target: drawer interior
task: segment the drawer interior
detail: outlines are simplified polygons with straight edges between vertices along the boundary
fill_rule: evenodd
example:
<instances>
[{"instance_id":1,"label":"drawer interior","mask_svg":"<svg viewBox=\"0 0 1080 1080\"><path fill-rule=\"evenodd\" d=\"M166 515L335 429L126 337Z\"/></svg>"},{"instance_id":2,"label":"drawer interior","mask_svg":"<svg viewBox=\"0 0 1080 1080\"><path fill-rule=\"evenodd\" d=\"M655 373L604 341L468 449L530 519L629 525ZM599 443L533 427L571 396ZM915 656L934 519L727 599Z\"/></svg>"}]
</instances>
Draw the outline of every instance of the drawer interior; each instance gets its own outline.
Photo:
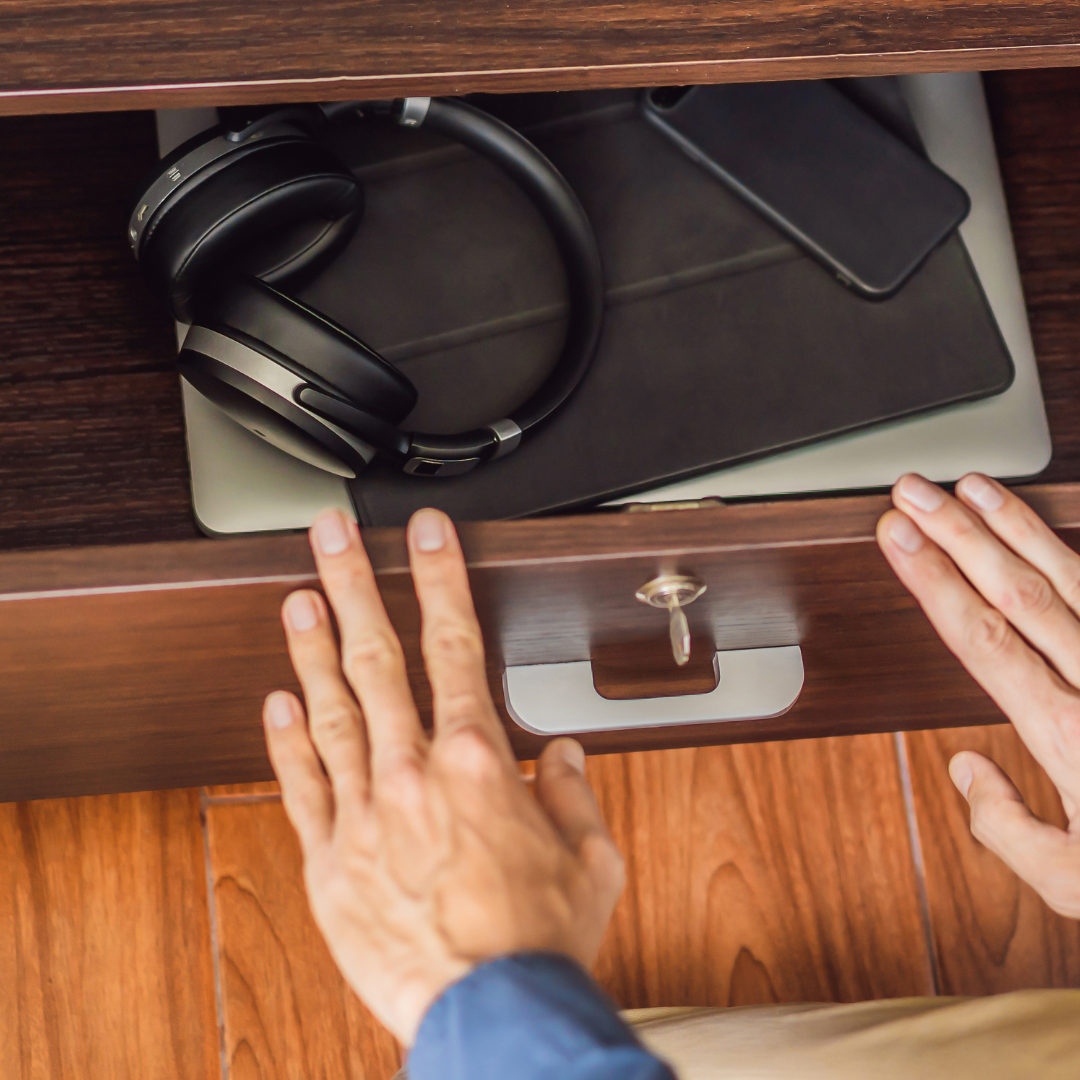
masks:
<instances>
[{"instance_id":1,"label":"drawer interior","mask_svg":"<svg viewBox=\"0 0 1080 1080\"><path fill-rule=\"evenodd\" d=\"M152 113L116 113L0 118L0 144L7 167L0 179L0 454L0 550L199 538L192 515L179 387L173 370L174 342L168 313L143 282L122 236L132 193L156 156ZM989 74L986 83L1053 438L1054 458L1040 480L1080 481L1080 220L1080 95L1080 71L1064 69Z\"/></svg>"}]
</instances>

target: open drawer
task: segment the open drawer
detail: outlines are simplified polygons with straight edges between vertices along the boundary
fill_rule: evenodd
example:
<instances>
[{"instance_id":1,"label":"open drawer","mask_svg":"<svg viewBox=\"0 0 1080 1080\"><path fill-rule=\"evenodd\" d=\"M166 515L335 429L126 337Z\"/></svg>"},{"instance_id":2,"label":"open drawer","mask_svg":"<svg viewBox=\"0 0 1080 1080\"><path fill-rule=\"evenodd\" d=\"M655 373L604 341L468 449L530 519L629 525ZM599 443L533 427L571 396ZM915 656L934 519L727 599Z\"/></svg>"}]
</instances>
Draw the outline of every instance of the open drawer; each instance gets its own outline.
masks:
<instances>
[{"instance_id":1,"label":"open drawer","mask_svg":"<svg viewBox=\"0 0 1080 1080\"><path fill-rule=\"evenodd\" d=\"M152 116L139 114L14 118L0 123L0 145L9 167L0 212L0 284L7 335L0 353L0 647L0 800L263 779L270 775L259 720L260 699L271 688L294 685L277 612L285 593L314 577L305 537L298 535L222 540L200 539L191 519L182 423L170 325L141 284L122 242L128 195L155 155ZM613 512L464 526L461 531L488 646L492 688L520 757L535 756L543 738L516 723L504 706L504 684L523 692L506 668L593 661L597 686L607 699L655 699L656 725L581 735L590 752L993 722L1001 716L939 642L877 552L872 533L886 498L847 495L643 513ZM1080 471L1074 389L1080 381L1080 318L1072 308L1080 292L1080 236L1060 228L1076 198L1070 177L1080 175L1080 150L1067 139L1080 117L1080 77L1067 71L994 76L990 92L1057 453L1041 483L1022 491L1068 537L1080 528ZM791 710L773 709L765 719L685 722L664 714L663 698L675 693L664 615L637 602L635 591L660 573L693 573L709 588L687 611L698 652L800 647L805 682ZM371 530L365 535L388 607L406 647L422 709L429 694L419 661L417 616L401 530ZM531 704L517 697L511 710L524 719Z\"/></svg>"}]
</instances>

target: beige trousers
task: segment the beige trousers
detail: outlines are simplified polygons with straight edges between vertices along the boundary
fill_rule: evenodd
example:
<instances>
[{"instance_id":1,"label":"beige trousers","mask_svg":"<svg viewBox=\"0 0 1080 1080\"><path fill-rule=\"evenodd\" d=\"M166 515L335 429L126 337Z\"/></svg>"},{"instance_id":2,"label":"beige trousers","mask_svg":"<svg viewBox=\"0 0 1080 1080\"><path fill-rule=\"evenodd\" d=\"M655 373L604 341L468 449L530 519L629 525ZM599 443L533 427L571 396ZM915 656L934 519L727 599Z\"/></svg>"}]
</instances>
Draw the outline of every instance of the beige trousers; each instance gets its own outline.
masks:
<instances>
[{"instance_id":1,"label":"beige trousers","mask_svg":"<svg viewBox=\"0 0 1080 1080\"><path fill-rule=\"evenodd\" d=\"M922 1080L1080 1080L1080 990L1028 990L981 998L910 998L843 1005L811 1004L726 1008L645 1009L623 1013L647 1047L670 1063L680 1080Z\"/></svg>"}]
</instances>

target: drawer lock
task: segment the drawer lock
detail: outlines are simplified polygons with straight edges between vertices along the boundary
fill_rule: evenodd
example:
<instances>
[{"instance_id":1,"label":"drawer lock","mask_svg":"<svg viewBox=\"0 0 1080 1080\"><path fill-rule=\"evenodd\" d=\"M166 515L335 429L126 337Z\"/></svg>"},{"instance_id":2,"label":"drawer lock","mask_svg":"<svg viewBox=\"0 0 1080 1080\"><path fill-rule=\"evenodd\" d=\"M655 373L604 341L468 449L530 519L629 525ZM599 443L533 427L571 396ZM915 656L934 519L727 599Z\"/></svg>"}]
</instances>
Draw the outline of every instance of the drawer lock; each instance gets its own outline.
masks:
<instances>
[{"instance_id":1,"label":"drawer lock","mask_svg":"<svg viewBox=\"0 0 1080 1080\"><path fill-rule=\"evenodd\" d=\"M669 634L674 658L677 665L682 666L688 662L691 650L691 637L688 623L683 609L706 591L706 585L698 578L688 575L664 574L646 583L634 594L638 600L651 606L667 610L669 614Z\"/></svg>"}]
</instances>

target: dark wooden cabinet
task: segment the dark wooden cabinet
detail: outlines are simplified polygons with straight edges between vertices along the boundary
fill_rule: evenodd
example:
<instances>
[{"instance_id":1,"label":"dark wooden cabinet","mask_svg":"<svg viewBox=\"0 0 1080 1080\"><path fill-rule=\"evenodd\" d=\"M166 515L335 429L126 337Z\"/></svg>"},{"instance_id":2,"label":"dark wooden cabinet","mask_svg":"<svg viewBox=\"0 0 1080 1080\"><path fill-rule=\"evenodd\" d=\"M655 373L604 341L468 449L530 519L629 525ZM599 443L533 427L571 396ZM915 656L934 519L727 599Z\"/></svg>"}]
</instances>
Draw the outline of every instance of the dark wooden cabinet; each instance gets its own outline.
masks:
<instances>
[{"instance_id":1,"label":"dark wooden cabinet","mask_svg":"<svg viewBox=\"0 0 1080 1080\"><path fill-rule=\"evenodd\" d=\"M129 197L155 152L149 112L94 112L233 101L592 86L1062 64L1080 59L1080 13L1062 3L846 4L569 5L403 4L168 5L142 0L135 5L9 5L0 19L0 112L41 114L0 119L0 795L0 800L267 778L258 707L267 690L293 684L277 613L285 593L314 576L305 537L297 535L211 540L199 536L190 511L182 416L169 320L144 287L122 241ZM634 600L634 590L662 569L697 573L710 589L688 612L700 649L801 644L807 679L797 706L781 718L596 734L582 740L597 751L995 722L1001 716L940 643L876 550L872 532L887 499L874 495L779 500L647 513L605 512L539 520L464 525L462 535L487 641L493 692L501 703L504 665L592 659L606 693L684 690L667 652L663 617ZM1066 537L1080 536L1080 70L993 73L987 84L1056 451L1048 471L1022 491ZM426 709L428 689L419 664L417 614L400 529L366 533L384 596L413 663L416 695ZM507 719L516 751L529 758L541 742Z\"/></svg>"}]
</instances>

